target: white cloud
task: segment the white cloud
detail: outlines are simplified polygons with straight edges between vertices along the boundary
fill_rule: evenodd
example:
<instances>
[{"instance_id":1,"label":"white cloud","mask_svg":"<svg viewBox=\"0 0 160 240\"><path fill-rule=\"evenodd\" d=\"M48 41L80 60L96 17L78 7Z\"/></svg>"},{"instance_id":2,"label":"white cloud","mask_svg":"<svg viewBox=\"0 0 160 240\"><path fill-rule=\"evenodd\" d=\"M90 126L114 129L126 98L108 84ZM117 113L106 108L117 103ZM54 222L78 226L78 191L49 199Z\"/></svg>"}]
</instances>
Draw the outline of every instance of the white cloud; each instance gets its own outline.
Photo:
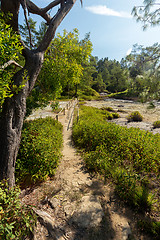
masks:
<instances>
[{"instance_id":1,"label":"white cloud","mask_svg":"<svg viewBox=\"0 0 160 240\"><path fill-rule=\"evenodd\" d=\"M128 14L130 13L120 11L120 12L114 10L106 7L105 5L94 5L96 6L91 6L85 7L86 10L92 12L93 14L104 15L109 16L113 16L125 18L131 18L131 14Z\"/></svg>"},{"instance_id":2,"label":"white cloud","mask_svg":"<svg viewBox=\"0 0 160 240\"><path fill-rule=\"evenodd\" d=\"M131 53L132 49L131 47L130 50L129 48L126 54L126 56L127 56Z\"/></svg>"}]
</instances>

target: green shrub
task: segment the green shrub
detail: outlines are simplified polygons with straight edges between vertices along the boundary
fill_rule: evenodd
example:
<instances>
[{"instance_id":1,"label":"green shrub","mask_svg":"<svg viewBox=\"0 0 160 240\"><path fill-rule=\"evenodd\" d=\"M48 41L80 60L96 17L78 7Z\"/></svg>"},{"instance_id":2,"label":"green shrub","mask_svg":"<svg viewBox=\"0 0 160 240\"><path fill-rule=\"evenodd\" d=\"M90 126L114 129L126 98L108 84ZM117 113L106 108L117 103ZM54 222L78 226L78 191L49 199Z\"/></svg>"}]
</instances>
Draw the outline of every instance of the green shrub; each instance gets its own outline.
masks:
<instances>
[{"instance_id":1,"label":"green shrub","mask_svg":"<svg viewBox=\"0 0 160 240\"><path fill-rule=\"evenodd\" d=\"M45 180L49 175L49 177L54 176L55 170L58 165L59 158L61 157L60 150L62 143L62 126L59 122L49 117L48 118L25 122L22 133L22 137L19 151L16 164L16 178L18 183L27 185L32 183L36 183L36 182Z\"/></svg>"},{"instance_id":2,"label":"green shrub","mask_svg":"<svg viewBox=\"0 0 160 240\"><path fill-rule=\"evenodd\" d=\"M141 114L137 111L136 111L134 112L133 112L130 114L129 115L127 118L128 122L139 122L143 120L143 118Z\"/></svg>"},{"instance_id":3,"label":"green shrub","mask_svg":"<svg viewBox=\"0 0 160 240\"><path fill-rule=\"evenodd\" d=\"M57 110L59 107L59 102L57 101L53 101L51 104L52 111Z\"/></svg>"},{"instance_id":4,"label":"green shrub","mask_svg":"<svg viewBox=\"0 0 160 240\"><path fill-rule=\"evenodd\" d=\"M148 233L155 236L157 238L153 238L159 240L160 232L160 222L152 221L154 220L150 221L140 220L138 222L138 226L140 230Z\"/></svg>"},{"instance_id":5,"label":"green shrub","mask_svg":"<svg viewBox=\"0 0 160 240\"><path fill-rule=\"evenodd\" d=\"M75 122L73 126L73 139L76 146L84 149L84 158L87 168L91 171L96 171L103 175L105 179L108 177L113 179L113 180L116 185L116 189L120 197L127 201L134 206L145 211L151 210L154 201L147 184L144 184L144 175L149 176L150 173L158 178L160 170L160 135L158 134L154 135L147 131L143 131L137 128L128 128L117 125L117 124L106 121L106 111L99 109L83 106L81 106L80 111L79 123Z\"/></svg>"},{"instance_id":6,"label":"green shrub","mask_svg":"<svg viewBox=\"0 0 160 240\"><path fill-rule=\"evenodd\" d=\"M159 121L155 121L153 124L153 128L160 128L160 119Z\"/></svg>"},{"instance_id":7,"label":"green shrub","mask_svg":"<svg viewBox=\"0 0 160 240\"><path fill-rule=\"evenodd\" d=\"M119 118L120 117L118 113L114 112L116 113L112 113L113 118L116 119L114 118Z\"/></svg>"},{"instance_id":8,"label":"green shrub","mask_svg":"<svg viewBox=\"0 0 160 240\"><path fill-rule=\"evenodd\" d=\"M100 109L105 110L110 112L114 112L114 111L112 107L103 107Z\"/></svg>"},{"instance_id":9,"label":"green shrub","mask_svg":"<svg viewBox=\"0 0 160 240\"><path fill-rule=\"evenodd\" d=\"M16 240L23 239L27 236L29 237L33 231L36 223L36 217L31 207L27 206L21 204L19 197L20 191L18 187L15 187L11 189L8 188L8 185L6 181L2 181L1 183L0 181L0 239L10 240L12 239Z\"/></svg>"},{"instance_id":10,"label":"green shrub","mask_svg":"<svg viewBox=\"0 0 160 240\"><path fill-rule=\"evenodd\" d=\"M154 109L156 107L154 103L153 102L149 102L148 107L147 105L147 109Z\"/></svg>"}]
</instances>

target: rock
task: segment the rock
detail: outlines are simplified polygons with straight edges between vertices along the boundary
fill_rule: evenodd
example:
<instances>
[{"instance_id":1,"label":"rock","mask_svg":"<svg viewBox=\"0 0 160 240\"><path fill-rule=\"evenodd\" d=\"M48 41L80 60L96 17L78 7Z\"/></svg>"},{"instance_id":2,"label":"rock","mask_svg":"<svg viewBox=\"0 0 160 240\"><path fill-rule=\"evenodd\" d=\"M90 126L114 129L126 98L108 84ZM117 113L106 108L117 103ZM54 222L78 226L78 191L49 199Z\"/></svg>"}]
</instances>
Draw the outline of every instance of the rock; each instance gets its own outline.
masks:
<instances>
[{"instance_id":1,"label":"rock","mask_svg":"<svg viewBox=\"0 0 160 240\"><path fill-rule=\"evenodd\" d=\"M72 215L74 211L74 207L70 204L69 205L65 205L64 208L65 215L67 216L67 217Z\"/></svg>"},{"instance_id":2,"label":"rock","mask_svg":"<svg viewBox=\"0 0 160 240\"><path fill-rule=\"evenodd\" d=\"M34 210L38 216L41 224L45 226L50 234L53 238L55 240L57 240L57 236L55 226L54 221L50 215L46 212L45 211L37 210L34 209Z\"/></svg>"},{"instance_id":3,"label":"rock","mask_svg":"<svg viewBox=\"0 0 160 240\"><path fill-rule=\"evenodd\" d=\"M129 238L130 236L131 238L131 234L132 234L130 226L127 224L127 225L122 227L122 240L128 240Z\"/></svg>"},{"instance_id":4,"label":"rock","mask_svg":"<svg viewBox=\"0 0 160 240\"><path fill-rule=\"evenodd\" d=\"M59 205L60 205L59 200L56 198L50 198L52 199L48 199L48 201L51 207L54 209Z\"/></svg>"},{"instance_id":5,"label":"rock","mask_svg":"<svg viewBox=\"0 0 160 240\"><path fill-rule=\"evenodd\" d=\"M76 210L72 217L72 221L78 225L80 227L84 228L97 227L101 223L103 215L104 215L103 212L102 208L96 196L83 196L81 200L80 205L78 205Z\"/></svg>"}]
</instances>

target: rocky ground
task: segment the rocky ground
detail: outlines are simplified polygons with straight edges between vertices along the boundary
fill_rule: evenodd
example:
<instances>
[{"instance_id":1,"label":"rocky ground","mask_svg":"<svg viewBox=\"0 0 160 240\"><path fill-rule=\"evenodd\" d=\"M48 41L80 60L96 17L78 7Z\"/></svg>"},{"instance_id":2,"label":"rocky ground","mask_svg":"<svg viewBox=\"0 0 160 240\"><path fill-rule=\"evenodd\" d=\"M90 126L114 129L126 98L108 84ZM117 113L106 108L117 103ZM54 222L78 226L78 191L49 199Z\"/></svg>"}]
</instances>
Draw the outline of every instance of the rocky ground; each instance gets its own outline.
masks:
<instances>
[{"instance_id":1,"label":"rocky ground","mask_svg":"<svg viewBox=\"0 0 160 240\"><path fill-rule=\"evenodd\" d=\"M153 129L153 122L159 120L160 120L160 102L155 102L154 104L155 108L150 108L150 107L149 103L145 103L143 104L139 102L135 102L130 100L112 99L107 99L104 101L86 101L85 105L99 108L104 107L112 107L114 111L119 113L120 117L120 118L112 120L114 122L122 126L131 127L137 127L143 130L150 131L154 134L159 133L160 133L160 128ZM127 122L127 116L134 111L139 111L143 117L143 121L141 122Z\"/></svg>"},{"instance_id":2,"label":"rocky ground","mask_svg":"<svg viewBox=\"0 0 160 240\"><path fill-rule=\"evenodd\" d=\"M66 114L59 117L59 121L63 124L63 138L64 142L62 151L63 155L54 179L49 179L44 183L31 189L26 189L23 193L22 201L34 205L38 216L39 216L34 238L36 240L49 240L53 239L62 240L124 240L149 240L151 238L140 233L137 229L136 223L138 218L143 218L143 216L139 215L138 216L121 202L115 194L112 184L106 182L98 176L94 176L88 173L83 164L83 160L74 147L71 140L72 120L68 126L70 117L73 111L73 106L68 110L66 110ZM123 120L125 117L126 111L124 107L119 107L116 105L122 105L114 102L114 106L115 110L123 109L122 118ZM92 102L92 106L100 107L106 104L106 102ZM91 105L91 102L87 102L87 105ZM107 101L107 105L112 106ZM131 107L127 107L131 110Z\"/></svg>"}]
</instances>

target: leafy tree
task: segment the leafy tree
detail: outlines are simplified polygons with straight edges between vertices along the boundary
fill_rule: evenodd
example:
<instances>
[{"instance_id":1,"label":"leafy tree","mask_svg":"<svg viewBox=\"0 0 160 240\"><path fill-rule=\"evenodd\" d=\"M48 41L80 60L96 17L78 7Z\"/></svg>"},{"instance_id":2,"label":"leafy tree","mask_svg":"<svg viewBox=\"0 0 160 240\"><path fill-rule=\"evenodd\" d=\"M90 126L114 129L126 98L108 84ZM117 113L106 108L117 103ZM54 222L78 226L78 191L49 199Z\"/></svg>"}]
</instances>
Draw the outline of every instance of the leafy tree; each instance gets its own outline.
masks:
<instances>
[{"instance_id":1,"label":"leafy tree","mask_svg":"<svg viewBox=\"0 0 160 240\"><path fill-rule=\"evenodd\" d=\"M6 24L2 13L0 13L0 48L1 52L0 57L0 111L6 98L11 97L12 97L14 93L19 89L21 88L18 88L13 84L12 79L13 76L16 72L16 66L20 66L15 62L18 61L19 57L18 53L21 53L23 48L21 44L19 42L20 39L18 35L14 34L10 26L11 25ZM15 66L14 68L10 65L12 64L16 65Z\"/></svg>"},{"instance_id":2,"label":"leafy tree","mask_svg":"<svg viewBox=\"0 0 160 240\"><path fill-rule=\"evenodd\" d=\"M160 44L156 43L149 47L144 47L140 45L134 45L131 54L127 56L125 60L123 58L123 61L128 68L130 73L130 77L132 88L132 93L137 96L139 96L146 100L154 98L158 99L159 97L160 82L159 81L159 71L160 61L159 63L160 55Z\"/></svg>"},{"instance_id":3,"label":"leafy tree","mask_svg":"<svg viewBox=\"0 0 160 240\"><path fill-rule=\"evenodd\" d=\"M96 63L97 65L96 60L96 58L92 56L90 56L89 61L87 61L84 63L82 63L83 71L83 75L81 79L80 85L80 89L83 90L85 90L86 87L91 87L93 83L93 77L96 73L97 76Z\"/></svg>"},{"instance_id":4,"label":"leafy tree","mask_svg":"<svg viewBox=\"0 0 160 240\"><path fill-rule=\"evenodd\" d=\"M101 73L98 73L96 78L93 83L92 88L96 90L98 92L103 92L106 88L106 86L104 82L103 81Z\"/></svg>"},{"instance_id":5,"label":"leafy tree","mask_svg":"<svg viewBox=\"0 0 160 240\"><path fill-rule=\"evenodd\" d=\"M66 95L66 90L68 93L68 87L75 92L75 88L77 84L79 84L83 76L83 66L81 65L87 64L92 50L92 44L88 37L85 37L83 40L79 41L79 33L77 29L74 29L71 33L64 30L62 35L58 34L57 35L52 42L45 55L45 58L41 72L37 81L37 83L32 96L30 97L36 96L38 89L37 101L51 100L56 98L60 96L62 92ZM35 98L33 98L33 99L35 103Z\"/></svg>"},{"instance_id":6,"label":"leafy tree","mask_svg":"<svg viewBox=\"0 0 160 240\"><path fill-rule=\"evenodd\" d=\"M159 1L153 0L144 0L142 5L138 6L134 6L133 10L132 11L133 16L137 19L138 22L142 22L143 24L143 29L145 30L148 26L152 26L159 25L160 21L160 14Z\"/></svg>"},{"instance_id":7,"label":"leafy tree","mask_svg":"<svg viewBox=\"0 0 160 240\"><path fill-rule=\"evenodd\" d=\"M41 69L44 59L44 54L47 50L55 35L56 30L64 18L69 12L77 0L65 0L51 1L45 8L40 8L33 3L29 0L1 0L1 9L5 15L9 12L13 13L12 14L12 18L9 22L11 25L14 31L18 32L18 18L20 6L21 5L23 9L26 20L27 22L27 12L39 15L44 18L48 26L47 30L44 36L38 46L33 50L28 48L22 40L23 48L23 55L25 59L25 63L24 67L13 75L12 81L14 85L19 86L24 82L24 76L26 72L25 85L21 91L16 92L13 96L9 98L5 98L1 114L0 121L0 132L1 136L0 141L0 179L9 179L9 187L13 186L15 183L14 175L16 159L19 147L23 122L26 111L26 100L29 95L34 87L36 81ZM59 4L59 8L54 16L49 15L48 11Z\"/></svg>"},{"instance_id":8,"label":"leafy tree","mask_svg":"<svg viewBox=\"0 0 160 240\"><path fill-rule=\"evenodd\" d=\"M106 89L111 92L115 92L124 91L127 87L127 77L126 73L119 62L115 60L108 60L108 58L104 58L104 59L99 60L97 65L98 72L101 73L102 77L103 80L106 85Z\"/></svg>"},{"instance_id":9,"label":"leafy tree","mask_svg":"<svg viewBox=\"0 0 160 240\"><path fill-rule=\"evenodd\" d=\"M36 21L35 21L31 18L29 18L28 21L29 28L30 30L30 34L31 34L29 37L29 32L28 27L25 21L23 25L19 25L20 32L23 40L26 45L31 48L36 45L36 44L38 33L36 29Z\"/></svg>"}]
</instances>

